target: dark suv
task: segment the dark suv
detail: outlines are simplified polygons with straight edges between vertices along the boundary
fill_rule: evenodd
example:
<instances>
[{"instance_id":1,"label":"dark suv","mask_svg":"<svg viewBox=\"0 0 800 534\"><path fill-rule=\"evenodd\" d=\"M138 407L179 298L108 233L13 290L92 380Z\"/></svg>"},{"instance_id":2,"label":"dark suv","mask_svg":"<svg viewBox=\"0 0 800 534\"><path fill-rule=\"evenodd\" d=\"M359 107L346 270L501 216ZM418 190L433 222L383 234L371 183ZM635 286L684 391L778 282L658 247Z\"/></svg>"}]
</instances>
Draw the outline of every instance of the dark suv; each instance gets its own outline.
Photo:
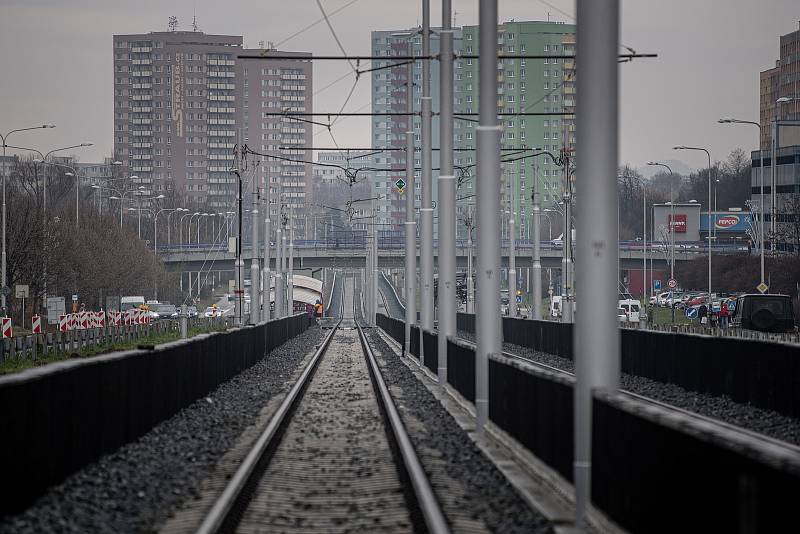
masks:
<instances>
[{"instance_id":1,"label":"dark suv","mask_svg":"<svg viewBox=\"0 0 800 534\"><path fill-rule=\"evenodd\" d=\"M738 297L735 302L735 308L731 314L732 326L738 326L746 329L767 332L793 332L795 328L794 314L791 297L787 295L773 294L746 294Z\"/></svg>"}]
</instances>

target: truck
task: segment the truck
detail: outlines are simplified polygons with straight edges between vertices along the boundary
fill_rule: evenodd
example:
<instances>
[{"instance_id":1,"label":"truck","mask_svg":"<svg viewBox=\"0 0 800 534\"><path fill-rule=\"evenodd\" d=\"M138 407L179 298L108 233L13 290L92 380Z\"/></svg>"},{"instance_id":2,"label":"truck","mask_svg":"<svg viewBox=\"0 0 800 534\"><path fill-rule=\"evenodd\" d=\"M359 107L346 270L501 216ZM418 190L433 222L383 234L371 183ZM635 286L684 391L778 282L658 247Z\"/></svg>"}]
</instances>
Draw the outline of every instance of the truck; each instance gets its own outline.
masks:
<instances>
[{"instance_id":1,"label":"truck","mask_svg":"<svg viewBox=\"0 0 800 534\"><path fill-rule=\"evenodd\" d=\"M142 296L123 296L120 301L120 311L126 311L130 309L138 308L140 306L145 304L145 298Z\"/></svg>"}]
</instances>

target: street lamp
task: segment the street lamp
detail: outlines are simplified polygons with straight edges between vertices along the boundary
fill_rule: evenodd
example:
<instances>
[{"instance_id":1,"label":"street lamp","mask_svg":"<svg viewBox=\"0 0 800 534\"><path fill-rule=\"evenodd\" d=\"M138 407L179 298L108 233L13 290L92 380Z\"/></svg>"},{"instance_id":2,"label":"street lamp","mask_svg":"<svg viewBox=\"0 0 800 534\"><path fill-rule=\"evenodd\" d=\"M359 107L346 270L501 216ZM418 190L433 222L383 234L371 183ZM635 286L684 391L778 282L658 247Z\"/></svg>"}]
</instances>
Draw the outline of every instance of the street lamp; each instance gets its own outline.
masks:
<instances>
[{"instance_id":1,"label":"street lamp","mask_svg":"<svg viewBox=\"0 0 800 534\"><path fill-rule=\"evenodd\" d=\"M673 184L674 180L670 180L670 221L669 225L670 241L670 280L674 280L675 244L675 233L674 229L675 213L675 201ZM670 166L663 163L648 160L647 165L654 166L660 166L666 168L669 172L671 178L674 178L674 174ZM675 323L675 309L673 305L671 308L672 322ZM671 288L670 289L670 293L672 293Z\"/></svg>"},{"instance_id":2,"label":"street lamp","mask_svg":"<svg viewBox=\"0 0 800 534\"><path fill-rule=\"evenodd\" d=\"M76 199L76 230L79 226L79 185L81 177L77 174L72 172L67 172L64 176L75 177Z\"/></svg>"},{"instance_id":3,"label":"street lamp","mask_svg":"<svg viewBox=\"0 0 800 534\"><path fill-rule=\"evenodd\" d=\"M49 124L45 124L40 126L30 127L11 130L4 135L0 134L0 138L3 146L3 163L2 186L2 282L0 286L0 306L2 306L2 313L7 315L6 296L6 292L11 292L7 287L7 261L6 212L6 170L7 164L6 155L7 139L11 134L24 131L40 129L55 128L55 125Z\"/></svg>"},{"instance_id":4,"label":"street lamp","mask_svg":"<svg viewBox=\"0 0 800 534\"><path fill-rule=\"evenodd\" d=\"M717 121L723 124L745 124L757 126L759 130L759 155L760 163L759 167L760 181L760 214L759 218L760 222L760 281L759 288L765 287L765 267L764 215L765 211L764 188L764 154L761 148L761 142L762 128L760 123L753 121L741 120L729 117L723 117Z\"/></svg>"},{"instance_id":5,"label":"street lamp","mask_svg":"<svg viewBox=\"0 0 800 534\"><path fill-rule=\"evenodd\" d=\"M710 154L707 149L698 147L691 147L683 145L678 145L673 147L674 150L687 150L702 151L706 153L708 160L708 226L709 230L708 243L708 309L709 313L712 308L712 272L711 268L712 262L712 255L710 234L712 225L712 219L710 206L711 198L711 175L712 171Z\"/></svg>"},{"instance_id":6,"label":"street lamp","mask_svg":"<svg viewBox=\"0 0 800 534\"><path fill-rule=\"evenodd\" d=\"M177 208L173 211L167 214L168 242L168 246L171 246L171 230L170 219L173 214L179 212L188 212L189 210L190 209L179 207L181 208Z\"/></svg>"},{"instance_id":7,"label":"street lamp","mask_svg":"<svg viewBox=\"0 0 800 534\"><path fill-rule=\"evenodd\" d=\"M118 194L114 196L109 196L109 200L120 200L120 227L122 226L123 218L124 201L125 197L129 194L135 194L142 190L146 188L143 186L139 186L138 188L121 192L121 191L111 188L108 189ZM138 180L138 176L133 175L128 178L131 180Z\"/></svg>"}]
</instances>

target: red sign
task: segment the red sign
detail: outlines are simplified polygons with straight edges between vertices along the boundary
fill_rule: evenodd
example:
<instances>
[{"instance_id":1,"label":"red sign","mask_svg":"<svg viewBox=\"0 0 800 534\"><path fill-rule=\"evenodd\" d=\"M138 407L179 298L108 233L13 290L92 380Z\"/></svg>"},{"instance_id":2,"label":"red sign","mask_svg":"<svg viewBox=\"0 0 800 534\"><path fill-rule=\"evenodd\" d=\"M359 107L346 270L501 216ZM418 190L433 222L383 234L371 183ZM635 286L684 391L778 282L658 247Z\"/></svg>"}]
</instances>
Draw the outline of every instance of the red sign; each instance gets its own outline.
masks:
<instances>
[{"instance_id":1,"label":"red sign","mask_svg":"<svg viewBox=\"0 0 800 534\"><path fill-rule=\"evenodd\" d=\"M715 222L715 227L724 229L727 228L731 228L737 225L740 220L739 216L735 215L719 216Z\"/></svg>"},{"instance_id":2,"label":"red sign","mask_svg":"<svg viewBox=\"0 0 800 534\"><path fill-rule=\"evenodd\" d=\"M672 221L672 216L670 213L668 216L668 222L673 229L674 227L674 232L679 233L687 233L687 214L675 214L674 224Z\"/></svg>"}]
</instances>

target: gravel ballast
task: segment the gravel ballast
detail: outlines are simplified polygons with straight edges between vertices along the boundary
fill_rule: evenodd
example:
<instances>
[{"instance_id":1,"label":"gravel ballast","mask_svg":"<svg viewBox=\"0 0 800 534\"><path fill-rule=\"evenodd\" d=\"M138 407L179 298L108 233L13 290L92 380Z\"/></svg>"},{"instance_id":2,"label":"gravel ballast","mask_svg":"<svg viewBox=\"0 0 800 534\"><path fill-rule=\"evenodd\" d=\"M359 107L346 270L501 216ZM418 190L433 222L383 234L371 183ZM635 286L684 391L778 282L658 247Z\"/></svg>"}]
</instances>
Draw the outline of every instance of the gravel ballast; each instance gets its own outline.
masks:
<instances>
[{"instance_id":1,"label":"gravel ballast","mask_svg":"<svg viewBox=\"0 0 800 534\"><path fill-rule=\"evenodd\" d=\"M385 380L390 389L425 470L431 479L432 486L455 532L468 530L510 533L527 533L552 532L552 526L544 517L527 505L496 467L486 457L435 397L388 346L372 328L367 334Z\"/></svg>"},{"instance_id":2,"label":"gravel ballast","mask_svg":"<svg viewBox=\"0 0 800 534\"><path fill-rule=\"evenodd\" d=\"M622 373L620 379L620 385L622 389L683 409L753 431L795 445L800 445L800 420L754 406L737 402L726 396L717 396L688 390L675 384L659 382L648 378ZM574 373L574 362L566 358L538 351L525 347L504 342L503 347L505 351L532 361L554 367L570 373ZM457 334L463 339L474 341L474 335L462 331Z\"/></svg>"},{"instance_id":3,"label":"gravel ballast","mask_svg":"<svg viewBox=\"0 0 800 534\"><path fill-rule=\"evenodd\" d=\"M197 496L202 480L213 471L215 464L252 422L269 399L285 390L297 367L324 337L323 330L313 326L306 332L280 346L250 368L169 419L156 426L142 438L123 447L69 477L59 485L52 488L23 513L1 519L0 533L43 532L138 532L155 530L186 500Z\"/></svg>"}]
</instances>

